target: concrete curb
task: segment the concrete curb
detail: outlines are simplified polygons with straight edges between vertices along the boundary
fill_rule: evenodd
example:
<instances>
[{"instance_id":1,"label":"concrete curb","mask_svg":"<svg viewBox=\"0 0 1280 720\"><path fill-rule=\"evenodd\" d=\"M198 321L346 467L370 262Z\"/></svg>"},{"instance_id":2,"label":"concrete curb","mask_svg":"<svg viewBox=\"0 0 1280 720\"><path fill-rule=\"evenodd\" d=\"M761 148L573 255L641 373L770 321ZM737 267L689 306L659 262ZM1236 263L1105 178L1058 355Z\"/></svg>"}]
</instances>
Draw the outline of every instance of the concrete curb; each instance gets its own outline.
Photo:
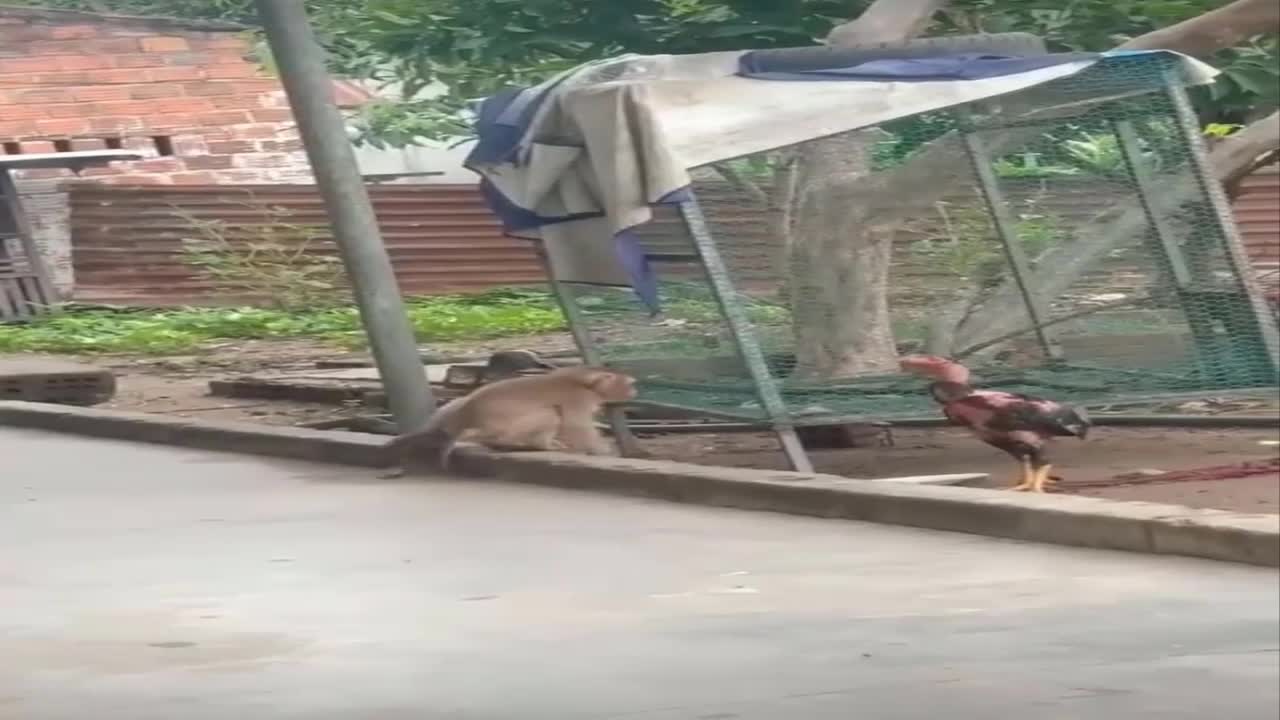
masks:
<instances>
[{"instance_id":1,"label":"concrete curb","mask_svg":"<svg viewBox=\"0 0 1280 720\"><path fill-rule=\"evenodd\" d=\"M687 503L901 525L1048 543L1196 557L1280 568L1280 517L1073 496L1038 496L970 488L893 485L827 475L700 466L674 462L590 457L555 453L497 455L462 447L455 455L455 470L469 475L513 482L633 495ZM203 421L46 404L0 401L0 426L25 427L100 437L371 467L386 467L387 459L380 449L386 438L357 433Z\"/></svg>"},{"instance_id":2,"label":"concrete curb","mask_svg":"<svg viewBox=\"0 0 1280 720\"><path fill-rule=\"evenodd\" d=\"M385 466L384 454L381 449L387 438L359 433L321 431L302 428L268 426L250 423L201 421L152 414L123 412L59 405L0 400L0 426L32 428L90 436L222 451L229 451L285 458L329 462L367 467Z\"/></svg>"}]
</instances>

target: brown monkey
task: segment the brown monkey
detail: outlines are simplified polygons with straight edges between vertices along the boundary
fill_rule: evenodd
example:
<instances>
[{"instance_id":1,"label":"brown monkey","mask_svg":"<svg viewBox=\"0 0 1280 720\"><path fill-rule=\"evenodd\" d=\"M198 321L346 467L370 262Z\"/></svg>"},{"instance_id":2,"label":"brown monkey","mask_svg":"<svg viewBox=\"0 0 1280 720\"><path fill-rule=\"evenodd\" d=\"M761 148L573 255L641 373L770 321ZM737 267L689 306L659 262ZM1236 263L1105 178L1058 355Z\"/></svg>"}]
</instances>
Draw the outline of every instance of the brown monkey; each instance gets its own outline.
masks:
<instances>
[{"instance_id":1,"label":"brown monkey","mask_svg":"<svg viewBox=\"0 0 1280 720\"><path fill-rule=\"evenodd\" d=\"M496 450L566 450L588 454L608 454L609 448L593 420L604 404L628 401L636 397L635 379L625 374L600 368L577 366L554 370L545 374L507 379L486 385L441 407L422 429L400 436L384 446L397 457L401 468L385 477L397 477L404 474L404 464L415 449L422 447L437 448L440 468L445 468L455 444L462 440L473 441Z\"/></svg>"},{"instance_id":2,"label":"brown monkey","mask_svg":"<svg viewBox=\"0 0 1280 720\"><path fill-rule=\"evenodd\" d=\"M528 350L497 351L490 356L481 374L481 383L488 383L503 379L522 376L526 374L556 369L556 366L549 364L536 354Z\"/></svg>"}]
</instances>

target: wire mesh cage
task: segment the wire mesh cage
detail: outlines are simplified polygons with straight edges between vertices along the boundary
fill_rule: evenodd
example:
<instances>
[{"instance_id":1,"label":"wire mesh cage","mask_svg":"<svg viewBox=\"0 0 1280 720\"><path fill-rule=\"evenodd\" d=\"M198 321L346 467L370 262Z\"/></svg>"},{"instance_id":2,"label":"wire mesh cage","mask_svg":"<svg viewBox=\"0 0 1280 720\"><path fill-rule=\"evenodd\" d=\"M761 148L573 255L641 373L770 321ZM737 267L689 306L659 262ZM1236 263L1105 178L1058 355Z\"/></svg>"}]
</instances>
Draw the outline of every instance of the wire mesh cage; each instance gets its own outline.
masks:
<instances>
[{"instance_id":1,"label":"wire mesh cage","mask_svg":"<svg viewBox=\"0 0 1280 720\"><path fill-rule=\"evenodd\" d=\"M1021 92L910 117L694 170L694 200L658 210L654 221L636 230L659 278L663 315L655 319L624 289L561 283L578 336L605 362L639 376L642 401L720 417L794 425L902 418L937 412L920 383L896 370L901 353L925 352L963 359L982 384L1084 404L1275 388L1277 380L1276 326L1250 275L1221 191L1209 173L1200 132L1172 58L1145 55L1119 59Z\"/></svg>"}]
</instances>

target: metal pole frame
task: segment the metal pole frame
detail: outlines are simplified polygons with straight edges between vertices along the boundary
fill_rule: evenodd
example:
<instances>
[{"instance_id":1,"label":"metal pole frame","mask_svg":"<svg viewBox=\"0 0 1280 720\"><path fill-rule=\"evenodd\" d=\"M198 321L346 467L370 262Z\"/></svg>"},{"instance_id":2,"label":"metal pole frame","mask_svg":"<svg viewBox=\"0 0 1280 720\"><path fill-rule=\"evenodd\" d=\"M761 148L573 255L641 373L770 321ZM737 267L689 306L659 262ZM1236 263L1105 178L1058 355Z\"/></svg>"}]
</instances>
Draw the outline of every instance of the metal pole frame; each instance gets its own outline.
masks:
<instances>
[{"instance_id":1,"label":"metal pole frame","mask_svg":"<svg viewBox=\"0 0 1280 720\"><path fill-rule=\"evenodd\" d=\"M1155 210L1150 199L1157 191L1152 177L1142 163L1140 143L1136 128L1131 120L1112 120L1111 124L1128 172L1139 192L1139 200L1153 235L1158 242L1170 275L1179 289L1186 289L1194 281L1177 240L1165 221Z\"/></svg>"},{"instance_id":2,"label":"metal pole frame","mask_svg":"<svg viewBox=\"0 0 1280 720\"><path fill-rule=\"evenodd\" d=\"M1160 256L1161 265L1173 281L1180 308L1198 340L1197 322L1186 301L1186 291L1192 286L1194 279L1178 240L1163 217L1154 208L1151 199L1158 191L1150 172L1142 163L1141 148L1138 132L1130 119L1112 119L1110 123L1129 176L1138 190L1139 201L1149 226L1148 234L1149 242ZM1201 373L1208 377L1211 367L1202 344L1197 342L1197 360Z\"/></svg>"},{"instance_id":3,"label":"metal pole frame","mask_svg":"<svg viewBox=\"0 0 1280 720\"><path fill-rule=\"evenodd\" d=\"M1169 69L1164 72L1164 91L1172 104L1179 131L1191 149L1191 166L1194 176L1210 206L1231 271L1240 289L1245 292L1260 335L1265 346L1273 373L1280 372L1280 332L1264 299L1243 246L1228 199L1221 185L1214 176L1208 160L1208 151L1200 129L1200 125L1178 69Z\"/></svg>"},{"instance_id":4,"label":"metal pole frame","mask_svg":"<svg viewBox=\"0 0 1280 720\"><path fill-rule=\"evenodd\" d=\"M769 370L764 356L749 320L736 300L736 293L726 267L712 236L704 214L696 198L692 196L679 204L679 211L692 239L722 315L729 327L736 349L750 376L757 396L792 468L799 472L813 472L812 462L798 436L777 384Z\"/></svg>"},{"instance_id":5,"label":"metal pole frame","mask_svg":"<svg viewBox=\"0 0 1280 720\"><path fill-rule=\"evenodd\" d=\"M1049 360L1056 360L1062 357L1061 348L1054 342L1043 325L1049 313L1042 300L1029 282L1031 272L1028 260L1019 243L1015 222L1001 192L986 147L973 131L965 131L963 135L964 144L977 178L1012 275L1023 299L1037 339Z\"/></svg>"},{"instance_id":6,"label":"metal pole frame","mask_svg":"<svg viewBox=\"0 0 1280 720\"><path fill-rule=\"evenodd\" d=\"M549 283L569 326L570 330L584 362L589 365L602 365L602 359L574 297L556 275L543 244L539 242L536 252L543 265ZM619 451L623 457L636 457L642 455L638 440L630 429L624 408L619 406L606 406L605 413Z\"/></svg>"},{"instance_id":7,"label":"metal pole frame","mask_svg":"<svg viewBox=\"0 0 1280 720\"><path fill-rule=\"evenodd\" d=\"M388 401L399 432L406 433L424 425L434 410L435 405L417 344L347 131L345 121L333 100L333 86L325 66L324 57L306 13L303 0L256 0L256 5L332 227Z\"/></svg>"}]
</instances>

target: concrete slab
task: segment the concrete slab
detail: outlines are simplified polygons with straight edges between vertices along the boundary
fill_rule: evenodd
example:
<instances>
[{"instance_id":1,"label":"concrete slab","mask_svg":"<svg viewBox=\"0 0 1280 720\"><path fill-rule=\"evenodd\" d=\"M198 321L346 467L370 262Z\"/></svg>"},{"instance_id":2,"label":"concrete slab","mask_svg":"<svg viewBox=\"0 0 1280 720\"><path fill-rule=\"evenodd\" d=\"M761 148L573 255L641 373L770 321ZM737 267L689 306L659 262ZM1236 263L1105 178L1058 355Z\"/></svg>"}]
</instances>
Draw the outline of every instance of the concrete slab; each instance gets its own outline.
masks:
<instances>
[{"instance_id":1,"label":"concrete slab","mask_svg":"<svg viewBox=\"0 0 1280 720\"><path fill-rule=\"evenodd\" d=\"M115 375L109 370L82 363L52 358L0 358L0 400L56 403L83 406L89 406L104 402L114 396L116 389Z\"/></svg>"},{"instance_id":2,"label":"concrete slab","mask_svg":"<svg viewBox=\"0 0 1280 720\"><path fill-rule=\"evenodd\" d=\"M209 383L210 394L216 397L288 400L337 404L354 401L370 404L383 404L379 399L385 395L377 369L369 367L335 369L310 369L302 371L239 376L214 380ZM429 383L436 385L444 381L449 365L428 365L423 368Z\"/></svg>"},{"instance_id":3,"label":"concrete slab","mask_svg":"<svg viewBox=\"0 0 1280 720\"><path fill-rule=\"evenodd\" d=\"M334 720L782 720L931 720L1123 718L1272 720L1280 707L1280 601L1275 570L1184 559L1046 546L905 528L720 509L466 480L418 479L394 484L369 482L375 471L2 428L0 450L8 465L0 483L0 599L0 717L27 720L224 720L228 718Z\"/></svg>"},{"instance_id":4,"label":"concrete slab","mask_svg":"<svg viewBox=\"0 0 1280 720\"><path fill-rule=\"evenodd\" d=\"M325 370L319 369L269 375L263 377L274 380L294 380L298 381L311 380L330 381L335 380L344 381L367 382L381 387L380 375L376 368L368 367ZM443 381L450 365L424 365L428 382L439 383Z\"/></svg>"},{"instance_id":5,"label":"concrete slab","mask_svg":"<svg viewBox=\"0 0 1280 720\"><path fill-rule=\"evenodd\" d=\"M893 483L908 485L930 485L939 486L971 484L987 480L991 475L985 473L959 473L955 474L944 474L864 478L869 481Z\"/></svg>"}]
</instances>

